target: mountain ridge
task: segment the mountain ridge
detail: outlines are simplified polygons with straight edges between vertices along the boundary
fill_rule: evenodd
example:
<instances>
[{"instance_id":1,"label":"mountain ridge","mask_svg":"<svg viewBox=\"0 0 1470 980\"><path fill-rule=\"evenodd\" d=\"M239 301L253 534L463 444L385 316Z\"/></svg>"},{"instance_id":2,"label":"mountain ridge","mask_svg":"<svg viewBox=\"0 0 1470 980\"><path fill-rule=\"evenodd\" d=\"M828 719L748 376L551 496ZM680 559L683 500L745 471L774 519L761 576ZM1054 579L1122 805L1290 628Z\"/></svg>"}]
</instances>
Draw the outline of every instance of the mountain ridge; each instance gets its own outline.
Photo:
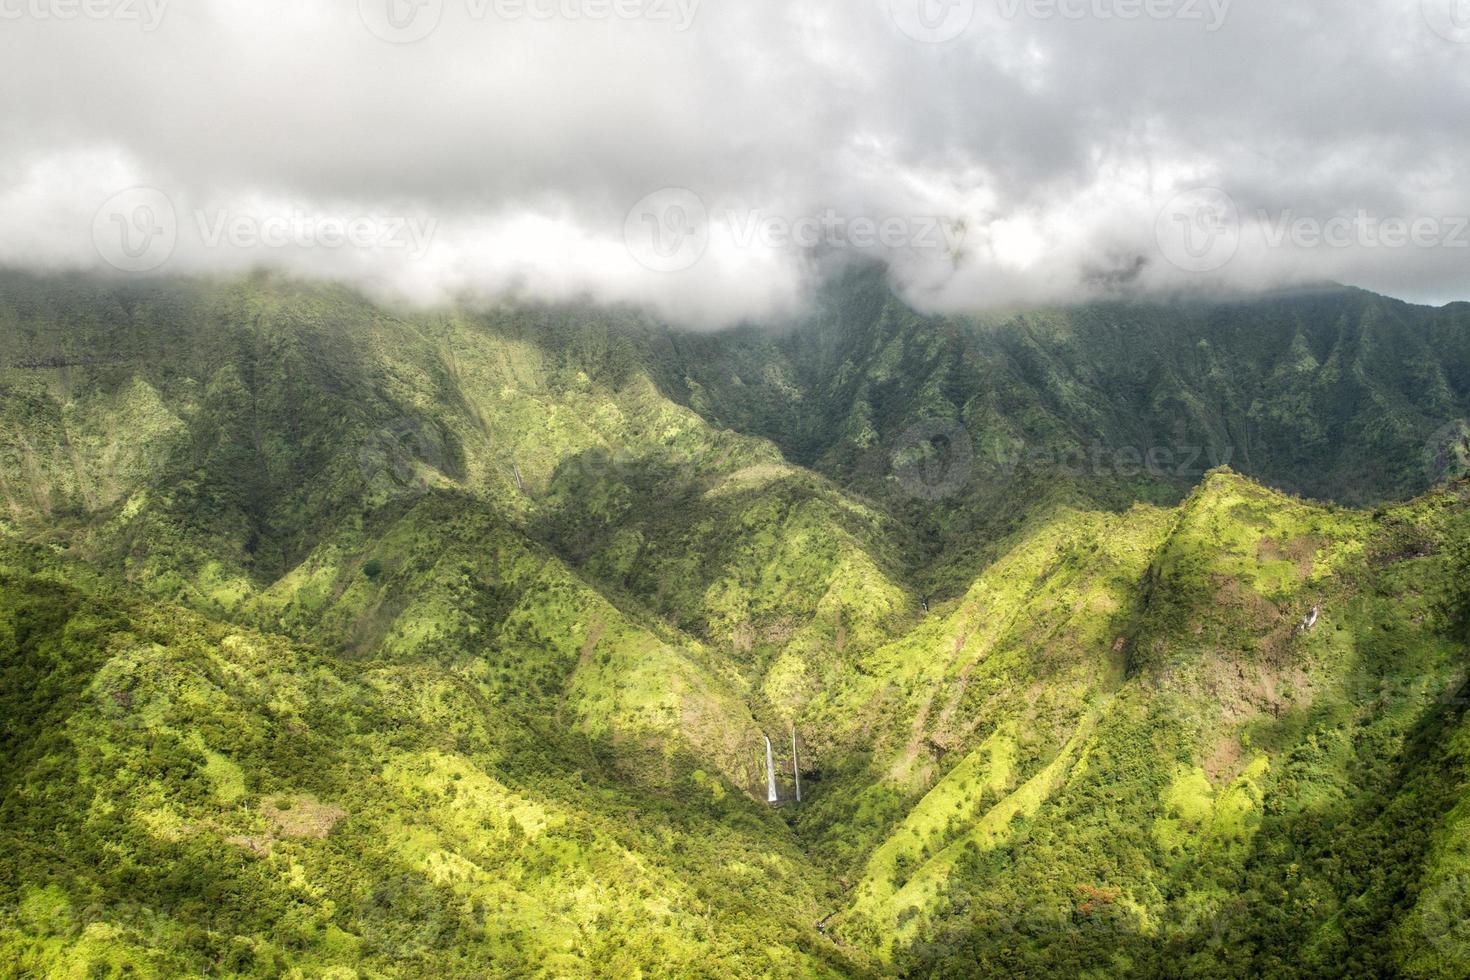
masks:
<instances>
[{"instance_id":1,"label":"mountain ridge","mask_svg":"<svg viewBox=\"0 0 1470 980\"><path fill-rule=\"evenodd\" d=\"M1470 958L1453 927L1423 951L1402 939L1447 918L1469 865L1453 846L1464 766L1462 705L1435 702L1463 682L1470 529L1466 429L1470 331L1454 311L1414 312L1354 291L1220 309L1084 308L997 319L920 317L868 269L831 285L824 312L783 332L677 333L634 312L560 307L394 313L344 289L259 276L222 282L124 283L0 276L0 648L5 651L7 840L15 847L0 895L0 964L36 972L123 967L146 973L500 974L719 971L779 976L1094 971L1123 975L1371 972L1449 977ZM1301 499L1214 464L1225 462L1342 486L1374 509ZM1251 424L1309 438L1312 452L1218 459ZM781 795L792 795L792 734L801 743L803 804L766 808L763 735L772 736ZM1333 833L1397 884L1374 891L1330 852ZM1378 833L1420 803L1394 869L1377 864ZM1145 468L1149 449L1201 448L1188 473ZM1273 912L1291 860L1299 905Z\"/></svg>"}]
</instances>

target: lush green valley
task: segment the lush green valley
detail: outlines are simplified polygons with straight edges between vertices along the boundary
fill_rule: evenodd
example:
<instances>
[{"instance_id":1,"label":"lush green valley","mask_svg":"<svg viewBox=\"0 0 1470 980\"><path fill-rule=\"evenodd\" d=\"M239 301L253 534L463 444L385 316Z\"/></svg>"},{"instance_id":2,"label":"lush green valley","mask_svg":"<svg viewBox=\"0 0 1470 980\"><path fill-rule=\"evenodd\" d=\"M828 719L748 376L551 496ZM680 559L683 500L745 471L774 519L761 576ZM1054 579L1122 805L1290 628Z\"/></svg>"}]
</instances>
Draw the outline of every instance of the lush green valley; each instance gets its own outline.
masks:
<instances>
[{"instance_id":1,"label":"lush green valley","mask_svg":"<svg viewBox=\"0 0 1470 980\"><path fill-rule=\"evenodd\" d=\"M857 269L831 282L802 322L692 335L630 309L528 305L419 311L384 307L346 289L264 274L220 282L0 274L0 975L25 976L1467 976L1470 964L1470 305L1427 309L1340 287L1246 301L1100 305L958 318L923 316L896 299L880 270ZM767 805L767 736L782 804Z\"/></svg>"}]
</instances>

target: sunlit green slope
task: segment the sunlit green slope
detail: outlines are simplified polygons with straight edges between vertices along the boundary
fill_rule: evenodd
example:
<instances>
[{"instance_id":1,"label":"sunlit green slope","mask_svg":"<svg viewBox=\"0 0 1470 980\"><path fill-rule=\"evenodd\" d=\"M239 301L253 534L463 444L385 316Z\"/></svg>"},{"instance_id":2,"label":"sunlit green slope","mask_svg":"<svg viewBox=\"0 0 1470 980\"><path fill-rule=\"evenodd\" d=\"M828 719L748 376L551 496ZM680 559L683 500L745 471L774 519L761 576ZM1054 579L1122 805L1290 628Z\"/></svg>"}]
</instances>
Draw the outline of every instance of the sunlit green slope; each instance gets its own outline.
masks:
<instances>
[{"instance_id":1,"label":"sunlit green slope","mask_svg":"<svg viewBox=\"0 0 1470 980\"><path fill-rule=\"evenodd\" d=\"M1470 526L1464 482L1370 511L1304 501L1235 474L1345 502L1401 498L1453 477L1470 458L1463 425L1470 374L1464 309L1429 311L1342 289L1243 304L1115 306L951 320L919 317L866 271L835 282L809 323L693 337L629 311L529 306L432 312L391 310L345 290L263 274L234 281L108 282L80 277L0 276L0 664L4 717L0 972L280 975L976 975L1463 975L1470 967L1464 685ZM1173 469L1120 466L1119 450L1176 452ZM782 807L767 808L764 736L771 736ZM794 805L792 731L801 750L803 803Z\"/></svg>"},{"instance_id":2,"label":"sunlit green slope","mask_svg":"<svg viewBox=\"0 0 1470 980\"><path fill-rule=\"evenodd\" d=\"M1463 895L1439 883L1464 872L1456 851L1442 852L1468 784L1462 745L1466 651L1463 641L1468 489L1437 495L1378 517L1303 505L1228 475L1216 475L1186 501L1132 591L1132 602L1090 644L1056 636L1027 647L1028 658L1007 672L1010 688L1026 688L1048 659L1064 651L1095 662L1120 657L1112 681L1078 693L1075 719L1047 719L1025 703L986 710L986 739L912 808L863 866L843 928L872 948L894 943L904 972L964 974L979 964L1028 976L1097 968L1111 975L1457 975L1470 952L1456 928L1428 928L1413 896L1427 891L1464 914Z\"/></svg>"},{"instance_id":3,"label":"sunlit green slope","mask_svg":"<svg viewBox=\"0 0 1470 980\"><path fill-rule=\"evenodd\" d=\"M671 972L789 976L851 973L856 967L810 933L822 887L779 820L685 753L661 754L652 776L619 765L603 741L556 722L511 717L479 669L436 662L350 662L268 635L209 622L175 607L96 599L55 581L0 574L0 634L6 642L3 813L0 973L43 976L277 975L288 968L319 976L630 975Z\"/></svg>"}]
</instances>

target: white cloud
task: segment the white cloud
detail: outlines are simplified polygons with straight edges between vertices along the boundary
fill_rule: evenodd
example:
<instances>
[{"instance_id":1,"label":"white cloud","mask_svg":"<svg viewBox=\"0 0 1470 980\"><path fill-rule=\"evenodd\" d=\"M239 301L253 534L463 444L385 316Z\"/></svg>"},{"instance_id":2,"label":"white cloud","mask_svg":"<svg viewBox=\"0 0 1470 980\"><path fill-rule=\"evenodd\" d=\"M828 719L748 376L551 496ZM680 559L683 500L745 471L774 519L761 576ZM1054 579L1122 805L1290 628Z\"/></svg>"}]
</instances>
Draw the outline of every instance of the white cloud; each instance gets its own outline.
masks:
<instances>
[{"instance_id":1,"label":"white cloud","mask_svg":"<svg viewBox=\"0 0 1470 980\"><path fill-rule=\"evenodd\" d=\"M1323 221L1365 210L1381 218L1454 220L1470 210L1470 45L1445 37L1439 2L1294 0L1223 6L1219 30L1181 17L1098 18L1090 0L1080 18L1046 15L1049 6L980 0L963 34L938 44L915 40L890 17L890 0L638 0L554 0L549 18L470 0L204 0L163 5L156 31L121 15L63 20L35 15L53 0L0 0L9 17L0 32L0 261L28 265L106 265L92 237L98 207L134 185L160 188L177 207L178 237L161 271L230 270L275 263L420 299L502 292L638 303L697 325L780 316L796 308L822 255L852 249L825 238L812 249L732 236L726 214L774 216L789 225L833 212L851 220L941 220L966 232L960 250L874 246L918 303L948 309L1061 299L1127 289L1169 289L1214 278L1240 288L1304 279L1335 278L1417 299L1470 296L1466 252L1452 247L1281 247L1258 231L1286 212ZM667 186L693 189L710 210L709 246L690 269L650 272L622 244L630 207ZM1238 248L1227 264L1204 275L1175 268L1155 238L1159 211L1185 189L1220 187L1242 214ZM272 248L240 235L212 245L199 231L199 213L261 225L288 215L330 238L338 224L364 232L344 247L293 234ZM438 12L437 29L410 45L382 41L383 24L405 23ZM398 248L373 220L433 230L425 249Z\"/></svg>"}]
</instances>

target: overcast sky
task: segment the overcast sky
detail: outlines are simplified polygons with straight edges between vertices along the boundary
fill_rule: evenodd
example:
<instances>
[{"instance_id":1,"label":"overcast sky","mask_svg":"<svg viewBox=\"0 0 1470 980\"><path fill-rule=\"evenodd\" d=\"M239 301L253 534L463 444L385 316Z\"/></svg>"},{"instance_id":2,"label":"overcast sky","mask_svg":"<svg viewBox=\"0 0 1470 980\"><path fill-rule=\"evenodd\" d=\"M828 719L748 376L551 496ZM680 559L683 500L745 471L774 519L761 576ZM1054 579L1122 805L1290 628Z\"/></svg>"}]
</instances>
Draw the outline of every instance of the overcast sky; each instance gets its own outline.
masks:
<instances>
[{"instance_id":1,"label":"overcast sky","mask_svg":"<svg viewBox=\"0 0 1470 980\"><path fill-rule=\"evenodd\" d=\"M1254 288L1329 278L1428 303L1470 297L1470 0L537 0L0 0L0 263L155 274L282 265L431 303L466 293L633 300L695 326L781 316L799 308L813 279L838 255L884 257L911 301L927 309L959 310L1181 287Z\"/></svg>"}]
</instances>

